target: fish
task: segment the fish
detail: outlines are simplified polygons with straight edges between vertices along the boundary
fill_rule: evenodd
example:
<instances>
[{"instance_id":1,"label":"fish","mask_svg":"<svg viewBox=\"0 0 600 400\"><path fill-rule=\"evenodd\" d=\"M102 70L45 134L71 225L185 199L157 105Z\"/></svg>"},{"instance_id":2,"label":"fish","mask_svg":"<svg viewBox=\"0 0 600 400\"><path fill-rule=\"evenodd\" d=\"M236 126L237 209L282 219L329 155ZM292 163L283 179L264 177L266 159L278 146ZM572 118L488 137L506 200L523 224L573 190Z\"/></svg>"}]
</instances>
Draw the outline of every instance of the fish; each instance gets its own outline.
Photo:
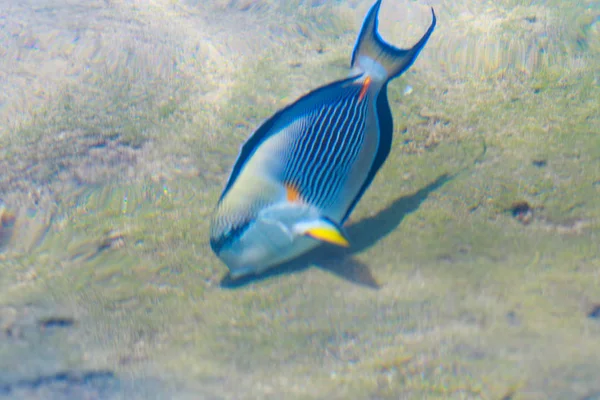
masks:
<instances>
[{"instance_id":1,"label":"fish","mask_svg":"<svg viewBox=\"0 0 600 400\"><path fill-rule=\"evenodd\" d=\"M436 15L431 7L432 22L420 40L409 49L401 49L385 42L378 32L378 15L382 2L378 0L371 7L365 17L353 50L348 76L315 89L278 111L259 126L243 144L212 215L210 226L210 246L219 259L228 267L230 277L234 279L247 275L258 274L298 257L323 243L349 248L350 242L343 226L389 155L392 145L393 121L387 95L387 86L390 81L404 73L414 62L436 27Z\"/></svg>"}]
</instances>

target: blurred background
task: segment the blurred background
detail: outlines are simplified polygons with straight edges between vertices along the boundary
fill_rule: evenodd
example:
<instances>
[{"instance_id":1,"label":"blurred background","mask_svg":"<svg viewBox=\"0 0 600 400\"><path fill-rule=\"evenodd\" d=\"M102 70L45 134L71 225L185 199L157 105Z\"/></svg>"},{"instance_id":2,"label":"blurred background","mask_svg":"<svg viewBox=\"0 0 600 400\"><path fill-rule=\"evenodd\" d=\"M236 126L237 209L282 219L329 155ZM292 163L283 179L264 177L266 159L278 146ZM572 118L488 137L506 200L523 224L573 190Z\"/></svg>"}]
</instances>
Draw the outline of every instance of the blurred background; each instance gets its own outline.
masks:
<instances>
[{"instance_id":1,"label":"blurred background","mask_svg":"<svg viewBox=\"0 0 600 400\"><path fill-rule=\"evenodd\" d=\"M287 266L241 282L227 282L226 269L212 253L207 241L210 216L241 144L262 121L309 90L347 75L353 45L371 0L277 0L145 1L0 0L0 398L141 399L159 398L206 399L419 399L423 398L544 399L600 399L600 89L600 4L596 1L430 1L383 0L379 31L388 42L406 49L422 36L431 20L430 5L439 18L435 32L411 69L388 86L396 134L390 157L350 219L351 251L322 248Z\"/></svg>"}]
</instances>

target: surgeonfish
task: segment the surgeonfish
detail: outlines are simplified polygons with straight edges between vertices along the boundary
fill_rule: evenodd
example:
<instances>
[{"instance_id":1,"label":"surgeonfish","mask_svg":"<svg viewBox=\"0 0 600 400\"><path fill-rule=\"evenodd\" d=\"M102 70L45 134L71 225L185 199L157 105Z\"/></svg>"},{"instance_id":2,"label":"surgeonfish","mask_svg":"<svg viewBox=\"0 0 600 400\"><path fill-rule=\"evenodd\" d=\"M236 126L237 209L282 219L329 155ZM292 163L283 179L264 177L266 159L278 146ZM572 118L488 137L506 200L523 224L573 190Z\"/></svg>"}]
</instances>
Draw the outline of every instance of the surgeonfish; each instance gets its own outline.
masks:
<instances>
[{"instance_id":1,"label":"surgeonfish","mask_svg":"<svg viewBox=\"0 0 600 400\"><path fill-rule=\"evenodd\" d=\"M378 0L370 9L365 18L353 51L349 77L328 84L312 91L277 112L258 127L243 145L215 209L211 222L210 239L211 248L228 267L232 278L258 273L301 255L323 242L346 247L350 245L347 235L342 227L388 156L392 145L393 123L387 96L387 83L399 76L411 66L435 29L436 18L432 7L432 23L421 39L411 49L399 49L385 42L378 33L378 13L382 2Z\"/></svg>"}]
</instances>

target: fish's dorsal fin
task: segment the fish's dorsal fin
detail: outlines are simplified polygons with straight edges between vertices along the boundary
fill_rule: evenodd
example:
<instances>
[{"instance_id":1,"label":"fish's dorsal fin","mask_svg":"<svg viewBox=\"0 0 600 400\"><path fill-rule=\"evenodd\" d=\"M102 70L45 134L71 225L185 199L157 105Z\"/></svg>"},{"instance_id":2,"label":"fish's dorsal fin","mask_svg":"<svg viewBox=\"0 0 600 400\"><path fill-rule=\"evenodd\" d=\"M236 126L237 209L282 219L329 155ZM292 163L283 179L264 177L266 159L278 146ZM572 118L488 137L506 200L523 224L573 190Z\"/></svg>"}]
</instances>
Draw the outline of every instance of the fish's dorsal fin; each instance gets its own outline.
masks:
<instances>
[{"instance_id":1,"label":"fish's dorsal fin","mask_svg":"<svg viewBox=\"0 0 600 400\"><path fill-rule=\"evenodd\" d=\"M293 228L294 233L311 237L314 239L343 247L349 247L350 245L349 241L342 227L340 226L330 219L325 217L296 223Z\"/></svg>"},{"instance_id":2,"label":"fish's dorsal fin","mask_svg":"<svg viewBox=\"0 0 600 400\"><path fill-rule=\"evenodd\" d=\"M351 65L353 71L358 71L367 73L377 79L383 81L390 80L400 75L410 67L416 59L418 55L425 45L433 31L436 24L436 17L432 7L432 23L426 32L422 37L414 46L409 49L401 49L393 46L385 42L378 33L378 15L382 0L378 0L370 9L365 18L359 35L353 51Z\"/></svg>"},{"instance_id":3,"label":"fish's dorsal fin","mask_svg":"<svg viewBox=\"0 0 600 400\"><path fill-rule=\"evenodd\" d=\"M239 175L243 167L254 151L268 135L274 123L279 117L284 110L280 110L268 119L263 122L248 138L241 146L237 157L224 189L223 190L219 199L219 203L223 199Z\"/></svg>"}]
</instances>

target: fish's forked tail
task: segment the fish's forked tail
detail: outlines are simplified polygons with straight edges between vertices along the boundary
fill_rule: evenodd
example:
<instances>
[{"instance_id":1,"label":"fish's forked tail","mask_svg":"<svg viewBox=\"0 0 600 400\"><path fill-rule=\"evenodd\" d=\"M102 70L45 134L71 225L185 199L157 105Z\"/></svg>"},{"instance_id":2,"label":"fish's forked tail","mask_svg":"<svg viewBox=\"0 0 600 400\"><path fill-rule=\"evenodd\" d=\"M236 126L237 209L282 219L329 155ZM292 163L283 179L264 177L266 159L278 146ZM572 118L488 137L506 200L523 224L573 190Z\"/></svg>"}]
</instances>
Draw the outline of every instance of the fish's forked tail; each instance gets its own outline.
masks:
<instances>
[{"instance_id":1,"label":"fish's forked tail","mask_svg":"<svg viewBox=\"0 0 600 400\"><path fill-rule=\"evenodd\" d=\"M410 67L416 59L418 55L423 48L434 30L436 23L436 17L432 7L432 22L427 31L419 41L411 49L399 49L387 43L382 39L377 30L378 22L378 14L381 4L381 0L378 0L371 8L366 16L353 51L351 66L354 72L367 73L375 79L383 81L388 81L400 75Z\"/></svg>"}]
</instances>

